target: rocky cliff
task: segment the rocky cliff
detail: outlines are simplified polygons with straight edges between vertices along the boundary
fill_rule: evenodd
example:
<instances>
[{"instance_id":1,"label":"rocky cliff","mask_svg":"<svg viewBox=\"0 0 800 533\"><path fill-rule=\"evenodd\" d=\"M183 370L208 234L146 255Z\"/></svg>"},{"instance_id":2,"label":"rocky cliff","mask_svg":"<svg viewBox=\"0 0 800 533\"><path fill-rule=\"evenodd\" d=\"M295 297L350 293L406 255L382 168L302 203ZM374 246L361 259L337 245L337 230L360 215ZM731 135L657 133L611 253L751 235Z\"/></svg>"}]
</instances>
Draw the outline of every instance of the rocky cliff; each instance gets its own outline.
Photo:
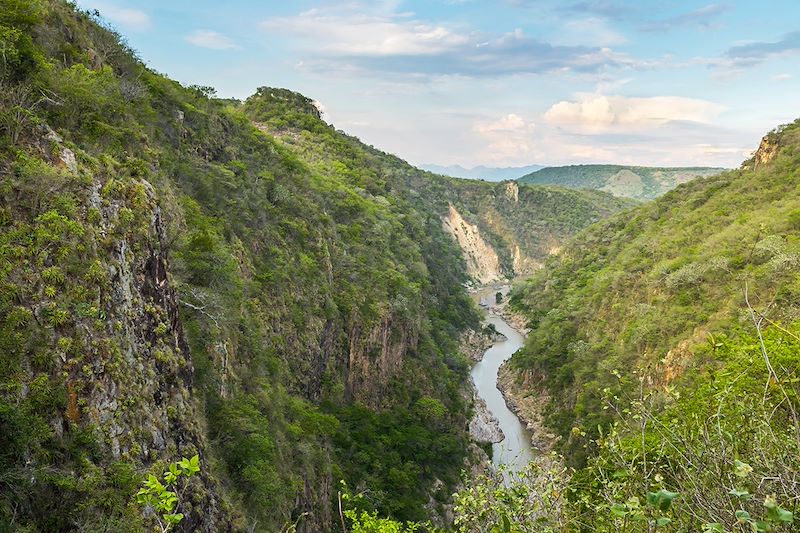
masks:
<instances>
[{"instance_id":1,"label":"rocky cliff","mask_svg":"<svg viewBox=\"0 0 800 533\"><path fill-rule=\"evenodd\" d=\"M454 206L450 203L448 213L443 219L443 225L445 229L456 241L462 250L467 266L468 274L482 284L487 284L504 278L497 253L483 238L477 225L471 224L465 220Z\"/></svg>"}]
</instances>

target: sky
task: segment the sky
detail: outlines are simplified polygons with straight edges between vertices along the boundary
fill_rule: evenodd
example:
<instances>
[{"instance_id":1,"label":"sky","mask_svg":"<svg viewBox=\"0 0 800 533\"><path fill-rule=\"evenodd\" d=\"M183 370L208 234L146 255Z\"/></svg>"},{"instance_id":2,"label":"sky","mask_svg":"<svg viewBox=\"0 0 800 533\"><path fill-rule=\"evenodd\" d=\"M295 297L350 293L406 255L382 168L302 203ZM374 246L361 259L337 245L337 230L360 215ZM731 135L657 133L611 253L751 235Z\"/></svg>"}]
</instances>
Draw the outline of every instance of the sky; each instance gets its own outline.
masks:
<instances>
[{"instance_id":1,"label":"sky","mask_svg":"<svg viewBox=\"0 0 800 533\"><path fill-rule=\"evenodd\" d=\"M150 67L185 84L211 85L224 97L246 98L261 86L290 88L318 101L328 122L372 145L417 164L509 166L608 163L665 166L737 166L751 154L766 131L800 117L800 1L792 0L698 2L638 0L327 0L321 1L171 0L79 0L80 7L96 10L121 33Z\"/></svg>"}]
</instances>

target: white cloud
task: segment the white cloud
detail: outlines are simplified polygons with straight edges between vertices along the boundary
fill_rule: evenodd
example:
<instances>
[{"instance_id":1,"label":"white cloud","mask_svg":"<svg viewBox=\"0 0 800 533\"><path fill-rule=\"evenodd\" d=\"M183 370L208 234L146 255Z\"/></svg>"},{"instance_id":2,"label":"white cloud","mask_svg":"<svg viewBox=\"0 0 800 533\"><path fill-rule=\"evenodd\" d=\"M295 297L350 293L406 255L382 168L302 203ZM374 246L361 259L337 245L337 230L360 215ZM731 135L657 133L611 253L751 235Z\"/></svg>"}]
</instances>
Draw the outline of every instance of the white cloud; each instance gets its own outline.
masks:
<instances>
[{"instance_id":1,"label":"white cloud","mask_svg":"<svg viewBox=\"0 0 800 533\"><path fill-rule=\"evenodd\" d=\"M134 31L144 31L150 29L152 23L148 14L141 10L129 8L115 4L102 1L88 1L90 2L80 3L88 9L97 9L103 18L127 30Z\"/></svg>"},{"instance_id":2,"label":"white cloud","mask_svg":"<svg viewBox=\"0 0 800 533\"><path fill-rule=\"evenodd\" d=\"M510 113L493 120L485 120L474 122L471 130L479 135L485 147L483 160L491 162L524 159L533 149L531 134L535 129L535 123L526 121L521 115Z\"/></svg>"},{"instance_id":3,"label":"white cloud","mask_svg":"<svg viewBox=\"0 0 800 533\"><path fill-rule=\"evenodd\" d=\"M785 81L789 80L793 78L793 75L788 73L782 73L776 75L772 77L773 80L778 81Z\"/></svg>"},{"instance_id":4,"label":"white cloud","mask_svg":"<svg viewBox=\"0 0 800 533\"><path fill-rule=\"evenodd\" d=\"M606 46L572 45L551 44L525 34L522 29L496 35L466 29L456 24L444 24L422 21L413 14L387 11L388 4L380 8L363 2L354 2L334 9L317 8L290 16L271 17L261 22L260 26L271 38L292 44L305 55L299 65L307 71L346 73L367 72L393 73L408 76L444 76L493 77L511 74L574 73L593 75L611 68L650 68L649 64L616 52ZM602 29L603 36L593 36L590 41L619 42L620 38Z\"/></svg>"},{"instance_id":5,"label":"white cloud","mask_svg":"<svg viewBox=\"0 0 800 533\"><path fill-rule=\"evenodd\" d=\"M472 130L479 133L488 133L508 131L518 131L528 129L528 128L533 129L534 123L526 124L523 118L516 114L511 113L493 121L480 121L475 123Z\"/></svg>"},{"instance_id":6,"label":"white cloud","mask_svg":"<svg viewBox=\"0 0 800 533\"><path fill-rule=\"evenodd\" d=\"M270 31L287 32L303 38L313 39L324 44L324 51L330 54L380 57L385 56L418 55L439 54L465 44L469 41L468 36L459 34L443 26L426 24L400 15L341 14L328 12L318 9L313 9L290 17L273 17L262 22L261 27Z\"/></svg>"},{"instance_id":7,"label":"white cloud","mask_svg":"<svg viewBox=\"0 0 800 533\"><path fill-rule=\"evenodd\" d=\"M613 129L646 129L660 126L669 122L682 121L702 123L708 123L724 110L724 106L705 100L672 96L661 96L641 98L635 98L619 96L583 95L576 101L562 101L555 104L544 114L545 120L554 125L581 130L596 131L605 131Z\"/></svg>"},{"instance_id":8,"label":"white cloud","mask_svg":"<svg viewBox=\"0 0 800 533\"><path fill-rule=\"evenodd\" d=\"M626 37L610 28L605 19L598 17L591 17L568 20L560 26L556 42L563 45L582 45L602 47L625 44L627 41Z\"/></svg>"},{"instance_id":9,"label":"white cloud","mask_svg":"<svg viewBox=\"0 0 800 533\"><path fill-rule=\"evenodd\" d=\"M217 50L227 50L239 47L228 37L218 32L209 30L196 30L193 33L186 37L186 41L194 45L199 47Z\"/></svg>"}]
</instances>

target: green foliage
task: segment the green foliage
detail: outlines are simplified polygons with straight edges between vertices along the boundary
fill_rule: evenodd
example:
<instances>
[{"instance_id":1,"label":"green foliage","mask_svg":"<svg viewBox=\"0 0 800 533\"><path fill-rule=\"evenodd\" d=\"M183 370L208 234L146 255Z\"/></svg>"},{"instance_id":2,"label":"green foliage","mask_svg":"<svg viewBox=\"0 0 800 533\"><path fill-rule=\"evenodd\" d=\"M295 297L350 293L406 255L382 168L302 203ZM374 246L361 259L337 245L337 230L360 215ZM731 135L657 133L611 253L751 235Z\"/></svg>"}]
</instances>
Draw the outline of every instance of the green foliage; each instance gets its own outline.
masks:
<instances>
[{"instance_id":1,"label":"green foliage","mask_svg":"<svg viewBox=\"0 0 800 533\"><path fill-rule=\"evenodd\" d=\"M644 494L652 507L658 509L676 530L732 531L745 524L755 531L784 530L793 520L792 512L800 496L789 481L799 471L796 411L798 403L795 369L787 366L795 359L799 345L794 333L787 329L771 328L763 332L765 359L757 336L746 334L729 338L717 337L712 348L720 366L709 373L684 378L677 386L649 392L642 398L627 402L609 397L608 403L619 416L614 426L597 441L598 450L587 466L573 476L569 486L571 512L598 529L607 528L616 519L598 512L596 501L627 502ZM773 380L766 364L766 360L782 370ZM628 508L620 518L631 519ZM691 394L681 394L679 390L690 390Z\"/></svg>"},{"instance_id":2,"label":"green foliage","mask_svg":"<svg viewBox=\"0 0 800 533\"><path fill-rule=\"evenodd\" d=\"M352 495L349 490L346 483L342 480L339 495L340 514L345 530L354 533L412 533L422 530L430 531L430 524L425 525L415 522L400 522L392 519L379 517L377 511L370 512L363 509L366 500L363 493Z\"/></svg>"},{"instance_id":3,"label":"green foliage","mask_svg":"<svg viewBox=\"0 0 800 533\"><path fill-rule=\"evenodd\" d=\"M713 355L704 361L697 359L695 347L707 343L708 331L725 331L740 324L747 311L741 294L746 280L756 302L780 301L770 319L793 316L797 309L795 294L795 259L800 251L797 231L786 222L788 214L799 208L793 192L797 187L797 154L787 147L800 143L796 124L781 132L787 148L770 165L757 171L742 169L687 183L659 199L622 216L613 217L586 230L543 270L512 292L511 303L527 315L532 329L526 347L512 361L517 369L541 374L553 400L546 420L563 438L561 445L572 465L580 465L593 450L598 425L604 426L613 418L603 406L602 390L607 389L620 398L632 395L640 380L633 371L643 372L651 382L660 383L697 366L713 365ZM572 433L572 427L579 427L584 433ZM614 371L621 372L621 379L614 378Z\"/></svg>"},{"instance_id":4,"label":"green foliage","mask_svg":"<svg viewBox=\"0 0 800 533\"><path fill-rule=\"evenodd\" d=\"M451 423L441 403L431 398L420 398L412 410L396 409L383 413L376 413L368 409L356 406L338 409L333 412L341 423L334 437L334 443L348 482L369 492L362 501L368 508L401 520L424 520L428 515L424 507L426 488L437 478L445 485L435 497L447 499L448 489L455 486L465 453L466 439Z\"/></svg>"},{"instance_id":5,"label":"green foliage","mask_svg":"<svg viewBox=\"0 0 800 533\"><path fill-rule=\"evenodd\" d=\"M33 68L37 61L37 52L30 34L31 28L41 20L44 14L44 7L42 2L34 0L1 0L0 5L0 83L7 81L18 81Z\"/></svg>"},{"instance_id":6,"label":"green foliage","mask_svg":"<svg viewBox=\"0 0 800 533\"><path fill-rule=\"evenodd\" d=\"M570 188L603 190L619 196L642 200L653 199L696 177L706 177L718 174L726 169L719 168L697 167L670 168L612 165L572 165L557 167L547 167L531 173L518 179L519 183L542 185L556 185Z\"/></svg>"},{"instance_id":7,"label":"green foliage","mask_svg":"<svg viewBox=\"0 0 800 533\"><path fill-rule=\"evenodd\" d=\"M554 455L539 457L532 461L520 472L503 471L486 474L475 479L465 479L465 485L454 497L455 531L462 533L490 532L495 533L511 533L557 531L567 531L581 524L566 515L565 484L570 472L559 465L558 458Z\"/></svg>"},{"instance_id":8,"label":"green foliage","mask_svg":"<svg viewBox=\"0 0 800 533\"><path fill-rule=\"evenodd\" d=\"M176 463L171 463L162 476L163 482L157 477L152 474L148 475L142 487L136 494L136 502L153 516L158 526L162 532L170 531L184 519L184 514L178 511L181 506L181 497L188 483L188 479L200 472L200 463L198 455L194 455L191 459L183 458Z\"/></svg>"}]
</instances>

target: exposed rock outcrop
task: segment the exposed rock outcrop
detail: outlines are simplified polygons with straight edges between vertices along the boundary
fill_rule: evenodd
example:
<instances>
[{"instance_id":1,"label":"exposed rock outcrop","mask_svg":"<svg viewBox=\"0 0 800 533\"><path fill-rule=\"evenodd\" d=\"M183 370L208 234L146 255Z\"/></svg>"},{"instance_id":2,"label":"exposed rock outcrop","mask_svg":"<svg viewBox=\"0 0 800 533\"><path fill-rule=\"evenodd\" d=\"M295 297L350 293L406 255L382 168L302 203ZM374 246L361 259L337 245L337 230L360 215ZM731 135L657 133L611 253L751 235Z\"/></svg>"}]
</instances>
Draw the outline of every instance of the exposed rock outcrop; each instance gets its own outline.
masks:
<instances>
[{"instance_id":1,"label":"exposed rock outcrop","mask_svg":"<svg viewBox=\"0 0 800 533\"><path fill-rule=\"evenodd\" d=\"M401 367L406 353L417 346L419 335L419 324L401 324L389 313L376 325L364 332L357 325L349 336L350 341L348 356L348 387L353 397L369 404L375 404L375 399L381 396L381 388L388 386L390 379Z\"/></svg>"},{"instance_id":2,"label":"exposed rock outcrop","mask_svg":"<svg viewBox=\"0 0 800 533\"><path fill-rule=\"evenodd\" d=\"M472 438L476 441L482 443L496 443L500 442L505 438L497 420L489 412L484 400L477 396L473 391L474 407L474 413L469 425L469 431Z\"/></svg>"},{"instance_id":3,"label":"exposed rock outcrop","mask_svg":"<svg viewBox=\"0 0 800 533\"><path fill-rule=\"evenodd\" d=\"M757 150L754 155L754 168L756 169L770 162L777 154L780 148L779 136L774 133L770 133L763 137Z\"/></svg>"},{"instance_id":4,"label":"exposed rock outcrop","mask_svg":"<svg viewBox=\"0 0 800 533\"><path fill-rule=\"evenodd\" d=\"M518 202L519 200L519 187L516 181L511 181L506 184L505 193L506 197L509 201Z\"/></svg>"},{"instance_id":5,"label":"exposed rock outcrop","mask_svg":"<svg viewBox=\"0 0 800 533\"><path fill-rule=\"evenodd\" d=\"M510 410L516 414L532 434L532 444L541 451L549 451L556 441L556 436L549 431L544 424L543 414L549 398L543 386L536 386L527 374L523 376L522 384L517 382L518 375L505 363L500 368L498 375L498 386ZM532 394L533 389L536 393Z\"/></svg>"},{"instance_id":6,"label":"exposed rock outcrop","mask_svg":"<svg viewBox=\"0 0 800 533\"><path fill-rule=\"evenodd\" d=\"M467 266L468 274L482 284L487 284L504 278L497 252L483 238L477 225L467 222L454 206L450 203L448 214L443 220L443 228L455 238L462 250Z\"/></svg>"},{"instance_id":7,"label":"exposed rock outcrop","mask_svg":"<svg viewBox=\"0 0 800 533\"><path fill-rule=\"evenodd\" d=\"M478 330L468 329L462 333L459 339L459 351L467 356L472 362L477 362L482 359L485 352L495 341L482 330Z\"/></svg>"}]
</instances>

